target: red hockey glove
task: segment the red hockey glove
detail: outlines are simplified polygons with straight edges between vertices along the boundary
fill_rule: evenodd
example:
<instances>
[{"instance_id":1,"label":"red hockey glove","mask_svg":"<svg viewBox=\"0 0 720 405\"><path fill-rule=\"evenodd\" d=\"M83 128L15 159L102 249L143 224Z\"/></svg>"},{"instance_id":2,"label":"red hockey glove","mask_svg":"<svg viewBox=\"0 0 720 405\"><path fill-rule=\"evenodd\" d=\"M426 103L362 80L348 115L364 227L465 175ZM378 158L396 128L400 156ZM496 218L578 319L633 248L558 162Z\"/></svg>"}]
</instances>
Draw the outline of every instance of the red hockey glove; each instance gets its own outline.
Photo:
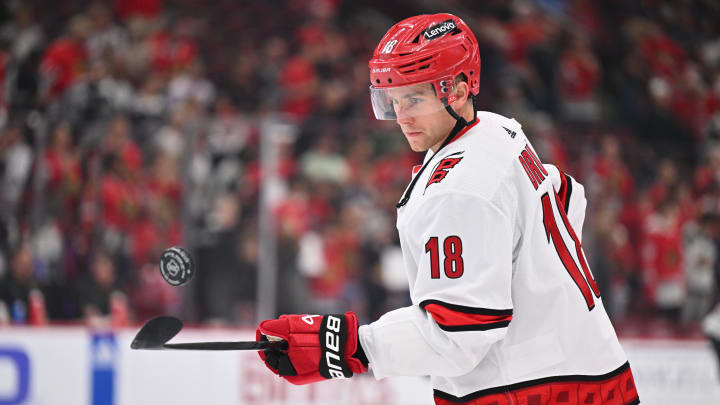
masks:
<instances>
[{"instance_id":1,"label":"red hockey glove","mask_svg":"<svg viewBox=\"0 0 720 405\"><path fill-rule=\"evenodd\" d=\"M284 340L288 342L288 351L269 350L258 353L270 370L294 384L301 385L333 378L349 378L355 373L367 372L368 361L358 341L358 319L352 311L342 315L337 314L325 315L282 315L279 319L267 320L260 323L256 332L256 340Z\"/></svg>"}]
</instances>

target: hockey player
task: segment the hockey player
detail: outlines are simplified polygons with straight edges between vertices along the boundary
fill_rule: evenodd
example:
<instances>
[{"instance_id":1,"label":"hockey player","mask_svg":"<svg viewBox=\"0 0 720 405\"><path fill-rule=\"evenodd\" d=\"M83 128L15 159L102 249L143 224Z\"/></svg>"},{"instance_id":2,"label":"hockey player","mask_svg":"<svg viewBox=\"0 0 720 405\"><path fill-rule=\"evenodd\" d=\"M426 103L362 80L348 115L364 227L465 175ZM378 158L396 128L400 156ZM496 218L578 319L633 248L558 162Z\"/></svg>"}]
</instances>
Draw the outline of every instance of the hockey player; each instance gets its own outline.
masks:
<instances>
[{"instance_id":1,"label":"hockey player","mask_svg":"<svg viewBox=\"0 0 720 405\"><path fill-rule=\"evenodd\" d=\"M586 202L582 185L552 165L543 165L517 121L493 113L474 110L473 98L479 91L480 59L477 41L468 26L453 14L413 16L394 25L380 41L369 64L371 101L377 119L395 119L413 150L428 152L397 205L397 225L413 305L386 313L378 321L360 327L354 313L327 315L287 315L260 323L256 338L289 341L289 350L260 353L270 370L298 385L333 378L345 378L372 369L375 377L430 375L436 404L638 404L639 398L628 362L603 306L600 293L580 245Z\"/></svg>"}]
</instances>

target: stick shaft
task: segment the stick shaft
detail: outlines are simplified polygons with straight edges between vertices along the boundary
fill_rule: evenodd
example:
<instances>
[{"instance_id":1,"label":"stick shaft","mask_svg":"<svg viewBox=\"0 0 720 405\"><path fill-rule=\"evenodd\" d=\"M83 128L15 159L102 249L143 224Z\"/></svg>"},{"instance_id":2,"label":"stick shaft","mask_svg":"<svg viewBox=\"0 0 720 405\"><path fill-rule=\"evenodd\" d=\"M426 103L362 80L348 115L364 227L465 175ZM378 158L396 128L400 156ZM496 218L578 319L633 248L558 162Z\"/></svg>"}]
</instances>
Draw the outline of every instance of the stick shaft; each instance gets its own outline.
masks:
<instances>
[{"instance_id":1,"label":"stick shaft","mask_svg":"<svg viewBox=\"0 0 720 405\"><path fill-rule=\"evenodd\" d=\"M164 344L162 347L166 349L185 350L214 350L218 351L225 350L263 350L270 349L287 350L287 342L247 341L236 341L234 342L206 342L180 343Z\"/></svg>"}]
</instances>

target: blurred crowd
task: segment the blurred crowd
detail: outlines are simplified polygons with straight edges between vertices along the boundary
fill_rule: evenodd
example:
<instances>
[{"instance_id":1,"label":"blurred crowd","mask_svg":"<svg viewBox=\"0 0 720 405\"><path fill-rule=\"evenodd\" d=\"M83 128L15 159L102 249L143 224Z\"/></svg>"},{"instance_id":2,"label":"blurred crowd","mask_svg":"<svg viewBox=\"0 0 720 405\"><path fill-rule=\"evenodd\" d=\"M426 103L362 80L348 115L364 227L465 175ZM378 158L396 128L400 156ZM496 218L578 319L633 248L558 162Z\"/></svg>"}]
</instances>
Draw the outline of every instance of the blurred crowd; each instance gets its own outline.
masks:
<instances>
[{"instance_id":1,"label":"blurred crowd","mask_svg":"<svg viewBox=\"0 0 720 405\"><path fill-rule=\"evenodd\" d=\"M261 239L259 231L262 193L273 215L277 250L277 312L284 313L356 311L365 322L409 301L395 228L395 205L410 178L410 168L423 157L410 151L394 122L375 121L369 108L367 62L380 36L396 21L418 13L453 12L469 23L481 43L482 75L477 107L518 119L544 162L556 164L585 185L589 203L582 241L610 313L621 333L692 335L717 301L720 237L720 5L715 1L530 0L465 2L397 1L289 0L272 2L223 0L207 3L198 0L10 1L0 6L0 106L0 322L36 323L79 320L123 324L160 314L183 312L188 319L250 325L254 322ZM157 268L160 252L171 245L185 245L193 251L199 272L190 285L179 290L164 283ZM260 168L268 144L273 154L272 167Z\"/></svg>"}]
</instances>

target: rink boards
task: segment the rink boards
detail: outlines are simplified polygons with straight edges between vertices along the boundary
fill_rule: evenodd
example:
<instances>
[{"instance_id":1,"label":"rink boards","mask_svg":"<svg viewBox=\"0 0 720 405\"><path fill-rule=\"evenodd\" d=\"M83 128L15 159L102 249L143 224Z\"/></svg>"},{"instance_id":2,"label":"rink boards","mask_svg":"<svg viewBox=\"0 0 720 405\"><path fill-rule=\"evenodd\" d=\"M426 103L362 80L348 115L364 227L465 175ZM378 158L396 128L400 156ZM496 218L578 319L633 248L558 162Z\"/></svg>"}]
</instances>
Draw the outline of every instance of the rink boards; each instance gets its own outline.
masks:
<instances>
[{"instance_id":1,"label":"rink boards","mask_svg":"<svg viewBox=\"0 0 720 405\"><path fill-rule=\"evenodd\" d=\"M129 343L136 330L94 331L80 327L0 327L0 405L27 404L40 405L69 404L78 405L199 404L247 405L294 404L302 405L329 404L432 404L432 392L427 378L391 378L377 381L368 374L345 381L335 381L299 387L284 383L265 369L254 352L218 352L134 351L129 349ZM622 340L632 366L643 403L656 404L720 404L720 386L717 366L709 345L700 340L682 341L647 339ZM252 331L185 329L173 342L207 340L255 340Z\"/></svg>"}]
</instances>

